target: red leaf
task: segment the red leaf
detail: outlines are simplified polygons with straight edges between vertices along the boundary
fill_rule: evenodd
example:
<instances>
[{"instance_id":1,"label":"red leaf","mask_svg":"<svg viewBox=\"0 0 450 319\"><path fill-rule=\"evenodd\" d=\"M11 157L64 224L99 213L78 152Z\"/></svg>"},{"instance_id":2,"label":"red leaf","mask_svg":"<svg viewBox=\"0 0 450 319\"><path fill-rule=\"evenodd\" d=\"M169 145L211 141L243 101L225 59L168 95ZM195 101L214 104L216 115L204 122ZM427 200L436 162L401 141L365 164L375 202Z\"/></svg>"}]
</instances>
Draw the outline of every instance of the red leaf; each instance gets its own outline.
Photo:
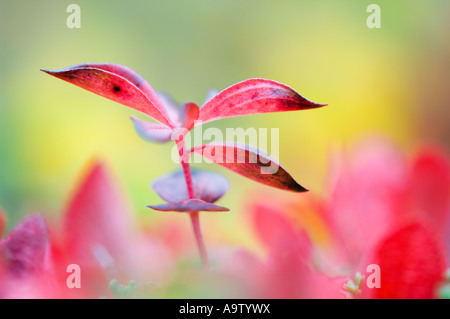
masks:
<instances>
[{"instance_id":1,"label":"red leaf","mask_svg":"<svg viewBox=\"0 0 450 319\"><path fill-rule=\"evenodd\" d=\"M209 203L199 199L188 199L190 200L185 200L178 202L169 202L164 204L158 205L148 205L147 207L151 208L158 211L165 211L186 212L209 211L215 212L222 211L229 211L229 209L224 207Z\"/></svg>"},{"instance_id":2,"label":"red leaf","mask_svg":"<svg viewBox=\"0 0 450 319\"><path fill-rule=\"evenodd\" d=\"M260 291L263 293L262 298L310 298L314 295L313 274L311 271L311 258L312 246L310 241L306 234L303 230L297 230L293 227L292 222L279 211L272 210L262 206L253 207L253 224L258 236L266 246L267 254L267 260L265 265L261 268L262 274L260 284Z\"/></svg>"},{"instance_id":3,"label":"red leaf","mask_svg":"<svg viewBox=\"0 0 450 319\"><path fill-rule=\"evenodd\" d=\"M161 143L170 141L171 139L173 130L169 127L163 124L147 122L141 120L134 117L131 117L136 131L141 138L147 141L152 142L157 142Z\"/></svg>"},{"instance_id":4,"label":"red leaf","mask_svg":"<svg viewBox=\"0 0 450 319\"><path fill-rule=\"evenodd\" d=\"M263 184L282 189L298 192L308 191L296 182L277 161L259 150L247 145L243 145L228 143L218 144L217 142L191 148L190 153L195 152L212 161L220 165L246 177Z\"/></svg>"},{"instance_id":5,"label":"red leaf","mask_svg":"<svg viewBox=\"0 0 450 319\"><path fill-rule=\"evenodd\" d=\"M183 116L182 122L183 122L181 126L182 127L186 129L188 131L193 127L199 116L199 108L195 103L189 102L190 103L186 103L183 107L182 118Z\"/></svg>"},{"instance_id":6,"label":"red leaf","mask_svg":"<svg viewBox=\"0 0 450 319\"><path fill-rule=\"evenodd\" d=\"M428 149L423 149L414 160L407 185L408 189L409 203L410 207L407 207L407 211L418 214L430 219L439 227L445 227L450 206L450 167L447 157L438 150Z\"/></svg>"},{"instance_id":7,"label":"red leaf","mask_svg":"<svg viewBox=\"0 0 450 319\"><path fill-rule=\"evenodd\" d=\"M104 63L106 64L80 64L58 70L41 70L51 75L78 86L92 92L127 106L144 113L156 120L166 125L175 126L170 121L170 117L152 87L146 82L144 78L130 68L121 65Z\"/></svg>"},{"instance_id":8,"label":"red leaf","mask_svg":"<svg viewBox=\"0 0 450 319\"><path fill-rule=\"evenodd\" d=\"M417 298L422 299L435 297L435 290L438 284L442 282L445 269L444 253L432 231L419 223L413 223L403 227L390 235L381 242L375 252L375 262L380 266L381 274L380 273L381 288L372 288L373 292L376 298L393 298L408 299Z\"/></svg>"},{"instance_id":9,"label":"red leaf","mask_svg":"<svg viewBox=\"0 0 450 319\"><path fill-rule=\"evenodd\" d=\"M307 260L310 256L312 245L305 231L299 231L294 228L291 221L283 214L283 210L275 210L263 205L255 204L252 208L252 220L256 233L261 241L269 248L280 255L284 255L288 252L294 252L297 256Z\"/></svg>"},{"instance_id":10,"label":"red leaf","mask_svg":"<svg viewBox=\"0 0 450 319\"><path fill-rule=\"evenodd\" d=\"M19 277L40 272L44 267L44 263L47 250L49 246L49 241L47 225L45 219L39 214L35 214L28 217L15 227L7 237L0 242L0 262L3 262L5 267L10 274Z\"/></svg>"},{"instance_id":11,"label":"red leaf","mask_svg":"<svg viewBox=\"0 0 450 319\"><path fill-rule=\"evenodd\" d=\"M66 249L70 252L74 262L85 268L97 268L99 265L93 254L96 247L101 247L109 253L116 261L120 261L128 248L129 233L127 213L127 208L121 194L112 180L105 166L100 163L96 163L92 165L73 196L66 211L64 222L64 227L66 239Z\"/></svg>"},{"instance_id":12,"label":"red leaf","mask_svg":"<svg viewBox=\"0 0 450 319\"><path fill-rule=\"evenodd\" d=\"M329 191L331 195L326 209L326 213L330 228L336 239L336 243L340 248L335 250L345 262L355 272L359 270L361 256L371 249L392 230L392 225L398 225L398 211L395 204L403 190L406 179L407 164L403 155L396 147L386 140L375 140L365 141L354 148L350 154L339 153L333 156Z\"/></svg>"},{"instance_id":13,"label":"red leaf","mask_svg":"<svg viewBox=\"0 0 450 319\"><path fill-rule=\"evenodd\" d=\"M291 88L275 81L263 79L249 79L233 85L227 88L209 100L200 110L199 120L203 123L224 118L254 114L274 112L300 110L324 106L327 104L322 104L316 103L304 98Z\"/></svg>"},{"instance_id":14,"label":"red leaf","mask_svg":"<svg viewBox=\"0 0 450 319\"><path fill-rule=\"evenodd\" d=\"M206 171L192 171L191 173L195 197L209 203L213 203L225 194L229 186L227 179L220 174ZM160 178L153 183L152 187L161 198L168 202L178 202L189 199L184 175L182 171L178 171L170 175Z\"/></svg>"}]
</instances>

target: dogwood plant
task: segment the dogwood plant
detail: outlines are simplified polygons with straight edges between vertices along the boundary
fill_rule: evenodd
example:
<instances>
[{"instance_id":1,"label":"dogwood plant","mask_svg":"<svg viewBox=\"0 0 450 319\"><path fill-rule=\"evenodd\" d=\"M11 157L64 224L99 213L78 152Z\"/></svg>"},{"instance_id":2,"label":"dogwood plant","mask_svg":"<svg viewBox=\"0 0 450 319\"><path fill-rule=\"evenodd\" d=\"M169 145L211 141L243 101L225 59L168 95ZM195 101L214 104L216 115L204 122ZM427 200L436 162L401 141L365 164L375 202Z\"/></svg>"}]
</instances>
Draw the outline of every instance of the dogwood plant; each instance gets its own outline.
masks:
<instances>
[{"instance_id":1,"label":"dogwood plant","mask_svg":"<svg viewBox=\"0 0 450 319\"><path fill-rule=\"evenodd\" d=\"M123 65L105 63L101 64L80 64L57 70L41 70L51 75L141 112L157 122L148 122L132 117L135 128L140 137L151 142L175 142L178 150L182 171L158 179L153 185L153 189L167 203L147 206L155 210L185 212L189 214L203 265L207 267L209 263L200 227L199 211L226 211L230 209L214 204L228 189L228 182L221 174L204 171L191 171L189 163L190 156L195 153L199 154L215 163L253 180L273 187L296 192L306 191L275 159L248 145L241 145L234 143L214 143L198 145L186 150L185 141L186 134L197 125L225 118L263 113L301 110L315 108L327 105L313 102L303 97L290 87L272 80L257 78L245 80L227 88L212 97L201 107L191 101L179 106L166 94L158 94L143 77L133 70ZM263 169L271 166L270 174Z\"/></svg>"}]
</instances>

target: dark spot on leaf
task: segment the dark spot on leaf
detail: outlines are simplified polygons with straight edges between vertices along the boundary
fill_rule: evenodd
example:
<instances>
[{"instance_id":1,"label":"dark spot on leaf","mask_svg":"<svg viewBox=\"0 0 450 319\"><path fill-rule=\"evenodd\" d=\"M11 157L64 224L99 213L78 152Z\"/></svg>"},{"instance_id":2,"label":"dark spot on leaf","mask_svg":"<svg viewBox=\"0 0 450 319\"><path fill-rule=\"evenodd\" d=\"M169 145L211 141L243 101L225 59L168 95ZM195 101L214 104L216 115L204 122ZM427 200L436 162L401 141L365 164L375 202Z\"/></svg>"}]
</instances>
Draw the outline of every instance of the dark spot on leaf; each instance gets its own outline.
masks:
<instances>
[{"instance_id":1,"label":"dark spot on leaf","mask_svg":"<svg viewBox=\"0 0 450 319\"><path fill-rule=\"evenodd\" d=\"M119 86L114 86L113 89L114 92L120 92L121 90Z\"/></svg>"}]
</instances>

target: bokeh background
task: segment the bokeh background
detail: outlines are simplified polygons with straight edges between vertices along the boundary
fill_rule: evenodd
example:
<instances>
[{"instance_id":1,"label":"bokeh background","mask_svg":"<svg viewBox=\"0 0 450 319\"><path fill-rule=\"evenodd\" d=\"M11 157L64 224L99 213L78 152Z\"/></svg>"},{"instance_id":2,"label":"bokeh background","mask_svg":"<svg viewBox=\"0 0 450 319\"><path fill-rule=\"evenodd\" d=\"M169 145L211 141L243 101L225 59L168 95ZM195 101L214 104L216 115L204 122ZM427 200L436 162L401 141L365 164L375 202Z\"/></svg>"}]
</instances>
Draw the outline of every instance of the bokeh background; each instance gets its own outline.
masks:
<instances>
[{"instance_id":1,"label":"bokeh background","mask_svg":"<svg viewBox=\"0 0 450 319\"><path fill-rule=\"evenodd\" d=\"M23 216L38 211L50 219L58 219L87 165L94 159L103 159L115 176L132 209L136 223L153 225L181 218L179 214L152 213L144 206L163 202L148 186L153 179L179 168L170 159L171 144L149 144L137 136L129 119L131 115L146 119L142 114L44 74L39 69L57 69L84 62L110 62L123 64L137 70L157 90L169 92L180 102L193 101L201 103L210 88L222 89L241 80L254 77L268 78L287 84L309 99L330 105L316 110L226 119L212 124L224 130L228 127L280 128L280 161L296 180L316 194L324 192L330 154L337 150L345 149L368 136L385 136L409 153L421 143L438 144L447 151L450 145L449 116L450 82L449 1L379 0L375 2L381 7L381 29L369 29L366 24L368 5L374 1L298 0L157 1L87 0L68 1L52 0L26 1L0 0L0 205L7 214L10 228ZM232 208L230 213L203 214L202 222L206 243L228 242L252 247L252 237L246 234L245 217L245 199L253 193L267 188L217 166L203 164L199 167L224 173L230 180L231 190L218 204ZM73 1L81 7L81 29L68 29L66 7ZM274 196L299 196L272 189Z\"/></svg>"}]
</instances>

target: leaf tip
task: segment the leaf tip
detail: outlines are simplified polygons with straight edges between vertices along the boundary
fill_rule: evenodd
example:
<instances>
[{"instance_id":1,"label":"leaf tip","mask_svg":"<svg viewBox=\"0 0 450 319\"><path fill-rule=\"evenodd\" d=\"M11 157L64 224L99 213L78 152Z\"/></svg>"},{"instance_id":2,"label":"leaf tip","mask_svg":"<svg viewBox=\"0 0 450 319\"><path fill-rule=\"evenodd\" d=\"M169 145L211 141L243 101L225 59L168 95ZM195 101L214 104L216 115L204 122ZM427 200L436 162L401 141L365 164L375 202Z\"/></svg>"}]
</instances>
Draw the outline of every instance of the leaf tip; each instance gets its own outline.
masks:
<instances>
[{"instance_id":1,"label":"leaf tip","mask_svg":"<svg viewBox=\"0 0 450 319\"><path fill-rule=\"evenodd\" d=\"M309 106L308 104L307 108L318 108L323 107L328 105L328 103L321 103L315 102L308 100Z\"/></svg>"},{"instance_id":2,"label":"leaf tip","mask_svg":"<svg viewBox=\"0 0 450 319\"><path fill-rule=\"evenodd\" d=\"M297 183L290 188L292 191L297 192L306 192L310 191L299 184Z\"/></svg>"}]
</instances>

